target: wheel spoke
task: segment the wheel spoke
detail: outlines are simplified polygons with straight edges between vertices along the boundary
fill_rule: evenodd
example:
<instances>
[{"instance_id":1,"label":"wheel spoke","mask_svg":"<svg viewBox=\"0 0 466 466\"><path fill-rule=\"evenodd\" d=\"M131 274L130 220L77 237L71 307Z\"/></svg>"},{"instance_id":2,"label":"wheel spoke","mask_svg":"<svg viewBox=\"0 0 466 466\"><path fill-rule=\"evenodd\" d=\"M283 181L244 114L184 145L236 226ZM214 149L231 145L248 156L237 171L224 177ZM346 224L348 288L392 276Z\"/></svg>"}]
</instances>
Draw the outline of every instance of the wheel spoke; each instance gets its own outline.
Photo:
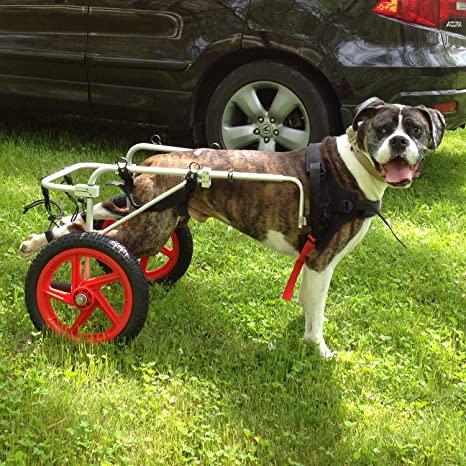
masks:
<instances>
[{"instance_id":1,"label":"wheel spoke","mask_svg":"<svg viewBox=\"0 0 466 466\"><path fill-rule=\"evenodd\" d=\"M95 306L90 309L85 310L81 310L80 313L73 324L71 325L69 329L69 333L70 333L77 336L79 328L83 326L89 319L92 315L95 309Z\"/></svg>"},{"instance_id":2,"label":"wheel spoke","mask_svg":"<svg viewBox=\"0 0 466 466\"><path fill-rule=\"evenodd\" d=\"M225 145L227 149L239 149L246 146L258 141L259 137L253 133L254 129L254 125L244 125L235 127L229 126L223 126L222 131L223 138Z\"/></svg>"},{"instance_id":3,"label":"wheel spoke","mask_svg":"<svg viewBox=\"0 0 466 466\"><path fill-rule=\"evenodd\" d=\"M171 249L166 246L165 246L161 249L160 253L170 258L174 257L176 255L176 251L173 249Z\"/></svg>"},{"instance_id":4,"label":"wheel spoke","mask_svg":"<svg viewBox=\"0 0 466 466\"><path fill-rule=\"evenodd\" d=\"M75 306L72 296L70 293L63 291L50 287L48 289L44 290L43 291L45 295L52 299L62 302L62 303L70 305Z\"/></svg>"},{"instance_id":5,"label":"wheel spoke","mask_svg":"<svg viewBox=\"0 0 466 466\"><path fill-rule=\"evenodd\" d=\"M287 149L292 150L306 147L309 142L309 132L305 130L299 130L291 128L285 126L281 126L279 135L275 138L277 142Z\"/></svg>"},{"instance_id":6,"label":"wheel spoke","mask_svg":"<svg viewBox=\"0 0 466 466\"><path fill-rule=\"evenodd\" d=\"M251 84L244 87L233 96L232 100L241 110L248 118L251 121L255 121L258 117L266 114L266 111L263 106L259 99L255 88L253 84Z\"/></svg>"},{"instance_id":7,"label":"wheel spoke","mask_svg":"<svg viewBox=\"0 0 466 466\"><path fill-rule=\"evenodd\" d=\"M102 292L99 291L94 294L98 306L106 315L112 323L113 327L114 326L118 325L120 321L120 316L116 313L114 309Z\"/></svg>"},{"instance_id":8,"label":"wheel spoke","mask_svg":"<svg viewBox=\"0 0 466 466\"><path fill-rule=\"evenodd\" d=\"M275 118L278 123L282 123L291 112L295 108L300 104L300 102L294 93L288 89L284 87L280 86L277 93L274 98L269 110L269 115Z\"/></svg>"},{"instance_id":9,"label":"wheel spoke","mask_svg":"<svg viewBox=\"0 0 466 466\"><path fill-rule=\"evenodd\" d=\"M104 286L120 281L121 277L119 273L114 272L97 277L92 278L83 282L87 288L100 289Z\"/></svg>"},{"instance_id":10,"label":"wheel spoke","mask_svg":"<svg viewBox=\"0 0 466 466\"><path fill-rule=\"evenodd\" d=\"M71 287L72 289L76 289L81 283L83 278L82 279L81 255L77 253L76 253L72 256L71 261L72 272L71 277Z\"/></svg>"},{"instance_id":11,"label":"wheel spoke","mask_svg":"<svg viewBox=\"0 0 466 466\"><path fill-rule=\"evenodd\" d=\"M266 143L263 139L260 139L260 144L259 142L258 150L263 151L267 151L271 152L275 151L276 143L277 142L273 139L270 139L269 142Z\"/></svg>"}]
</instances>

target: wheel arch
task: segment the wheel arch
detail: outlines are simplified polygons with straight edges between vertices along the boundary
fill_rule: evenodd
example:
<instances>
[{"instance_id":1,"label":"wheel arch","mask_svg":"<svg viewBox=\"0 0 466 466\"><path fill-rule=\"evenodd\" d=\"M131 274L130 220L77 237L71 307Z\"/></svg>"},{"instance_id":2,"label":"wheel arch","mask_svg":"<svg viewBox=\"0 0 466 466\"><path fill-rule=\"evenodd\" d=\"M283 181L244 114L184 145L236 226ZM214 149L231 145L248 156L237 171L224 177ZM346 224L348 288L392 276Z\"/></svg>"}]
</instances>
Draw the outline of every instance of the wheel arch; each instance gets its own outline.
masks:
<instances>
[{"instance_id":1,"label":"wheel arch","mask_svg":"<svg viewBox=\"0 0 466 466\"><path fill-rule=\"evenodd\" d=\"M193 131L193 139L196 146L206 145L205 118L209 101L216 88L227 75L240 66L256 61L267 60L275 60L293 67L304 75L319 89L328 105L328 109L331 116L330 126L332 135L340 134L343 129L343 124L340 112L340 101L335 91L327 77L315 66L299 56L285 51L274 49L265 49L261 47L254 47L235 51L222 57L217 61L201 76L196 87L193 92L191 115L191 119Z\"/></svg>"}]
</instances>

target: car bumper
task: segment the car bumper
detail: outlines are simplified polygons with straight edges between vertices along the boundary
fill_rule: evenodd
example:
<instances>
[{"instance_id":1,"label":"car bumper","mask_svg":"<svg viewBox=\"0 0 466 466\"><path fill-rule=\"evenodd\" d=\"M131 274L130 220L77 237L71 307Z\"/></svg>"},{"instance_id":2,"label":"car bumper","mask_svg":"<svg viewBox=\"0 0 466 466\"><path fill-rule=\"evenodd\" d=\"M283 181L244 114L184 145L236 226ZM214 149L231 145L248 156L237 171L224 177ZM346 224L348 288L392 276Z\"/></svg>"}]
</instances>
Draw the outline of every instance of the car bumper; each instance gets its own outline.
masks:
<instances>
[{"instance_id":1,"label":"car bumper","mask_svg":"<svg viewBox=\"0 0 466 466\"><path fill-rule=\"evenodd\" d=\"M464 127L466 122L466 89L456 89L452 90L436 91L424 92L402 92L395 96L390 100L393 102L412 105L423 105L434 108L451 104L455 109L456 111L446 112L444 114L447 124L447 129L455 129L459 127Z\"/></svg>"},{"instance_id":2,"label":"car bumper","mask_svg":"<svg viewBox=\"0 0 466 466\"><path fill-rule=\"evenodd\" d=\"M437 106L448 104L455 104L456 110L452 112L447 112L443 113L447 124L447 129L453 130L461 127L465 127L466 123L466 89L441 90L413 92L401 92L389 99L389 102L415 106L422 105L433 108ZM356 105L343 105L341 108L341 116L345 127L350 125L353 118Z\"/></svg>"}]
</instances>

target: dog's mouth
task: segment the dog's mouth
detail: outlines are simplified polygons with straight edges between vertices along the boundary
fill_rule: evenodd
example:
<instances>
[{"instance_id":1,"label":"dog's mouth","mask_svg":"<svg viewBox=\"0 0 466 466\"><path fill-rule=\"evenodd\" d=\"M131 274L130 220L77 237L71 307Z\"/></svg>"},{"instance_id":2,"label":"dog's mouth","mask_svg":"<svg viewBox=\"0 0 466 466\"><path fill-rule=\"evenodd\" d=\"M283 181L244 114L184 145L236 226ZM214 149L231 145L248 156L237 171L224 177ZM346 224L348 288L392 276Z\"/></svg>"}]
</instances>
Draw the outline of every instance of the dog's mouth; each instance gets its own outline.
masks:
<instances>
[{"instance_id":1,"label":"dog's mouth","mask_svg":"<svg viewBox=\"0 0 466 466\"><path fill-rule=\"evenodd\" d=\"M386 182L392 186L401 187L407 187L411 184L413 179L418 177L420 173L420 169L422 164L422 160L415 165L409 165L405 160L400 157L398 157L385 164L375 164L377 170Z\"/></svg>"}]
</instances>

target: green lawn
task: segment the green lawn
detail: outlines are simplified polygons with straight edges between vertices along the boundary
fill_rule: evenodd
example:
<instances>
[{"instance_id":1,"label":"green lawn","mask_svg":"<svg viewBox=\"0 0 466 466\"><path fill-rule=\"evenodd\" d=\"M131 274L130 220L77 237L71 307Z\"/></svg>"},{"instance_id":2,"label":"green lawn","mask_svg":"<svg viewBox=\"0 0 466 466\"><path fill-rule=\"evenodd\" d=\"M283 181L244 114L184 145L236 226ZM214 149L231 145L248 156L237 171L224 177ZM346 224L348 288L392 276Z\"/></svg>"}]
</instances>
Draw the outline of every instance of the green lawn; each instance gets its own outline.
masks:
<instances>
[{"instance_id":1,"label":"green lawn","mask_svg":"<svg viewBox=\"0 0 466 466\"><path fill-rule=\"evenodd\" d=\"M169 291L153 286L148 321L132 345L122 350L109 345L91 346L38 335L29 319L24 302L23 283L30 260L17 255L18 244L32 232L44 231L49 225L41 209L22 215L22 206L40 197L39 177L78 161L114 162L132 143L150 139L150 129L68 120L21 122L0 123L1 191L0 226L0 464L162 465L196 464L239 465L466 465L466 346L464 338L466 323L466 169L466 130L448 133L440 149L429 157L422 176L411 190L390 190L382 210L409 249L403 250L380 220L376 219L363 244L337 268L329 295L325 333L328 346L339 354L327 362L303 343L303 318L297 302L287 303L280 298L293 263L219 223L191 224L195 242L193 263L184 278ZM110 187L103 194L115 193Z\"/></svg>"}]
</instances>

